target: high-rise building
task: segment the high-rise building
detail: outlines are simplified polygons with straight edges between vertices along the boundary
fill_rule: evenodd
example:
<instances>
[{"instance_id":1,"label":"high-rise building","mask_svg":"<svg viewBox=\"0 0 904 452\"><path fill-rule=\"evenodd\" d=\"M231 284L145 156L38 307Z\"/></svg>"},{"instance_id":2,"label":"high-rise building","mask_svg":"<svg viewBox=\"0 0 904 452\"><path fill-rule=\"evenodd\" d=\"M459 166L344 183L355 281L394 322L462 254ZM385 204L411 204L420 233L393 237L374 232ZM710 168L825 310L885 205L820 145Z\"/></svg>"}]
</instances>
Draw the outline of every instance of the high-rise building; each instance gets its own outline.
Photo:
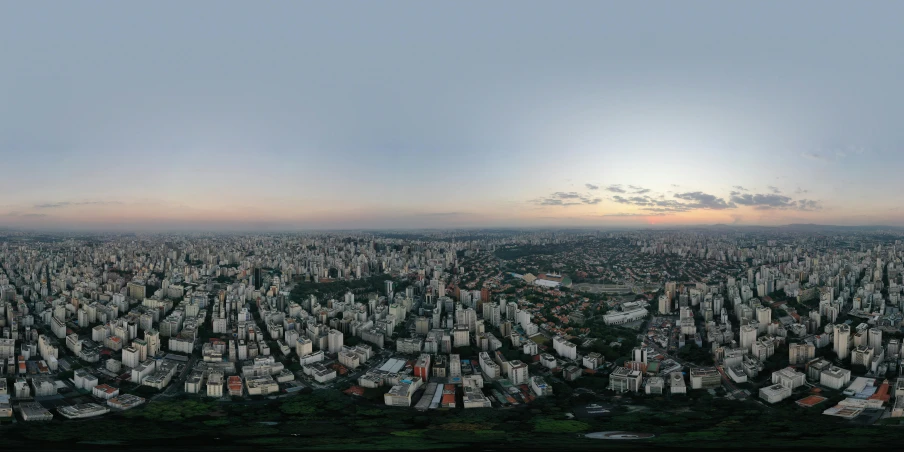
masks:
<instances>
[{"instance_id":1,"label":"high-rise building","mask_svg":"<svg viewBox=\"0 0 904 452\"><path fill-rule=\"evenodd\" d=\"M262 275L262 269L259 267L254 267L252 271L252 283L255 290L260 290L263 284Z\"/></svg>"},{"instance_id":2,"label":"high-rise building","mask_svg":"<svg viewBox=\"0 0 904 452\"><path fill-rule=\"evenodd\" d=\"M639 347L635 347L632 352L632 360L636 362L640 362L644 364L648 364L648 352L646 348Z\"/></svg>"},{"instance_id":3,"label":"high-rise building","mask_svg":"<svg viewBox=\"0 0 904 452\"><path fill-rule=\"evenodd\" d=\"M868 345L874 352L878 352L882 346L882 330L875 328L870 328L868 331Z\"/></svg>"},{"instance_id":4,"label":"high-rise building","mask_svg":"<svg viewBox=\"0 0 904 452\"><path fill-rule=\"evenodd\" d=\"M122 364L130 368L134 368L138 366L140 362L140 351L135 347L128 347L122 350Z\"/></svg>"},{"instance_id":5,"label":"high-rise building","mask_svg":"<svg viewBox=\"0 0 904 452\"><path fill-rule=\"evenodd\" d=\"M337 353L341 350L344 343L344 338L343 333L335 329L331 329L328 334L328 351L332 354Z\"/></svg>"},{"instance_id":6,"label":"high-rise building","mask_svg":"<svg viewBox=\"0 0 904 452\"><path fill-rule=\"evenodd\" d=\"M756 341L757 334L757 330L755 327L748 325L743 325L740 329L740 347L748 351L752 350L752 346Z\"/></svg>"},{"instance_id":7,"label":"high-rise building","mask_svg":"<svg viewBox=\"0 0 904 452\"><path fill-rule=\"evenodd\" d=\"M850 355L850 332L851 334L850 326L845 324L844 324L834 326L834 338L833 336L834 344L833 349L839 359L844 360Z\"/></svg>"},{"instance_id":8,"label":"high-rise building","mask_svg":"<svg viewBox=\"0 0 904 452\"><path fill-rule=\"evenodd\" d=\"M665 294L660 295L658 300L659 306L659 312L662 314L671 314L671 299Z\"/></svg>"},{"instance_id":9,"label":"high-rise building","mask_svg":"<svg viewBox=\"0 0 904 452\"><path fill-rule=\"evenodd\" d=\"M797 344L789 344L789 364L794 365L807 363L815 357L815 351L816 349L814 345L810 343L801 343Z\"/></svg>"},{"instance_id":10,"label":"high-rise building","mask_svg":"<svg viewBox=\"0 0 904 452\"><path fill-rule=\"evenodd\" d=\"M147 357L154 357L160 350L160 343L159 332L155 330L146 330L144 335L144 339L147 344Z\"/></svg>"}]
</instances>

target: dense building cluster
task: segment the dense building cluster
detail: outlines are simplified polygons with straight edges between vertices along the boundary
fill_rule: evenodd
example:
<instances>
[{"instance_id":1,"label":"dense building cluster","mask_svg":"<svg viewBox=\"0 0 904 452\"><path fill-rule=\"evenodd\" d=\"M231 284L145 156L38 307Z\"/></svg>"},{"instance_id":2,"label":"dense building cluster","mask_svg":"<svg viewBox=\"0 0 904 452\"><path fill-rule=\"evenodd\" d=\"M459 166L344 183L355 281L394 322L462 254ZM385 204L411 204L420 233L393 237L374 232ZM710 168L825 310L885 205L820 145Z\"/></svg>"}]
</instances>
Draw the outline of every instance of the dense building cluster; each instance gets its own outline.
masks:
<instances>
[{"instance_id":1,"label":"dense building cluster","mask_svg":"<svg viewBox=\"0 0 904 452\"><path fill-rule=\"evenodd\" d=\"M605 378L607 391L655 394L721 389L728 398L758 397L773 404L800 394L810 403L821 396L803 394L815 387L847 395L825 413L849 418L885 406L897 417L904 411L901 372L901 324L904 319L904 246L891 235L838 235L704 232L559 232L451 231L416 233L342 233L198 236L160 235L44 235L8 232L0 243L0 418L18 412L24 421L52 419L54 410L64 418L85 418L136 407L151 399L176 397L246 398L338 387L353 395L377 390L386 405L433 409L522 405L552 394L555 381L578 386L585 379ZM609 332L634 330L642 339L639 346L620 350L621 342L600 343Z\"/></svg>"}]
</instances>

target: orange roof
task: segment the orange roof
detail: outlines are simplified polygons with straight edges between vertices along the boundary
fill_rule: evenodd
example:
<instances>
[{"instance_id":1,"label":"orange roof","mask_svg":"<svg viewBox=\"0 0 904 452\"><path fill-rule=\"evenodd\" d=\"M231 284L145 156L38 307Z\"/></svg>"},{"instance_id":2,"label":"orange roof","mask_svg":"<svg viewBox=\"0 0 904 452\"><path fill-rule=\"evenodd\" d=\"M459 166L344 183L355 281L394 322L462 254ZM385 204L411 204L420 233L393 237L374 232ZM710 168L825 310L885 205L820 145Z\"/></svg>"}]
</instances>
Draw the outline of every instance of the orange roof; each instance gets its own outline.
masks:
<instances>
[{"instance_id":1,"label":"orange roof","mask_svg":"<svg viewBox=\"0 0 904 452\"><path fill-rule=\"evenodd\" d=\"M869 397L868 400L881 400L884 402L888 402L890 398L889 394L888 396L889 386L887 379L880 386L876 393Z\"/></svg>"},{"instance_id":2,"label":"orange roof","mask_svg":"<svg viewBox=\"0 0 904 452\"><path fill-rule=\"evenodd\" d=\"M441 403L444 404L454 404L455 402L455 395L453 394L444 394L442 397Z\"/></svg>"},{"instance_id":3,"label":"orange roof","mask_svg":"<svg viewBox=\"0 0 904 452\"><path fill-rule=\"evenodd\" d=\"M816 405L828 399L824 397L812 395L803 399L796 401L796 404L803 407L811 407Z\"/></svg>"},{"instance_id":4,"label":"orange roof","mask_svg":"<svg viewBox=\"0 0 904 452\"><path fill-rule=\"evenodd\" d=\"M343 392L348 395L352 395L363 396L364 392L364 388L359 386L351 386L351 387L344 391Z\"/></svg>"}]
</instances>

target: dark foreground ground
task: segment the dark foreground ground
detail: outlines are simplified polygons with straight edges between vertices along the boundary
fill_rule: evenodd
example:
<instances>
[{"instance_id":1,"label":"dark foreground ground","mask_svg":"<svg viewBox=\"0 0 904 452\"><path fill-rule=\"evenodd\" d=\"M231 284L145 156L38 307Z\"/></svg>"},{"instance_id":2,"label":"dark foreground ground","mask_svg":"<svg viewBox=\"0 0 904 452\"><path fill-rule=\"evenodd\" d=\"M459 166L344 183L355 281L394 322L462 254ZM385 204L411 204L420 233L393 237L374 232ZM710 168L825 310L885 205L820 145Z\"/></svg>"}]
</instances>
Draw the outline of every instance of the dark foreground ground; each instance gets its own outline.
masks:
<instances>
[{"instance_id":1,"label":"dark foreground ground","mask_svg":"<svg viewBox=\"0 0 904 452\"><path fill-rule=\"evenodd\" d=\"M87 420L56 420L45 423L17 423L0 425L0 447L4 450L189 450L194 451L248 449L361 450L469 450L473 451L540 450L655 449L672 448L815 449L898 445L904 436L904 428L882 422L872 425L860 425L820 414L823 408L804 409L791 405L768 407L756 402L713 399L708 397L670 399L610 400L611 414L593 417L571 417L577 408L601 401L576 397L544 398L525 408L417 411L412 409L382 407L366 400L352 398L336 391L319 391L283 399L258 401L254 403L229 403L195 400L156 401L138 409ZM586 433L615 431L652 436L644 439L593 439L585 437Z\"/></svg>"}]
</instances>

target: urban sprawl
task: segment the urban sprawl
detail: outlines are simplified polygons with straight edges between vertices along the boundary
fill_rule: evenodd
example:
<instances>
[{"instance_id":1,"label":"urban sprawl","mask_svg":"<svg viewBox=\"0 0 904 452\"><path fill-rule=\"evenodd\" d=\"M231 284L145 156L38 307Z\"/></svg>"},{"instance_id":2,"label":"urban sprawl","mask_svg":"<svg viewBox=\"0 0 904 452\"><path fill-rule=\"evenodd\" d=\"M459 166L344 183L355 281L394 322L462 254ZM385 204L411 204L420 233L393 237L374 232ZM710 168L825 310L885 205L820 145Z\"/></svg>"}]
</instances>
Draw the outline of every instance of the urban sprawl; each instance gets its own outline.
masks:
<instances>
[{"instance_id":1,"label":"urban sprawl","mask_svg":"<svg viewBox=\"0 0 904 452\"><path fill-rule=\"evenodd\" d=\"M339 389L348 397L417 410L527 407L560 387L608 397L687 397L697 390L727 400L752 399L769 406L798 406L842 418L876 420L904 416L904 382L901 357L904 257L902 234L888 231L801 231L764 228L617 232L593 231L509 231L503 230L265 234L48 234L0 231L0 420L33 421L86 418L134 409L156 400L196 397L235 402L258 398L306 397L312 390ZM588 405L585 415L608 411L600 405Z\"/></svg>"}]
</instances>

